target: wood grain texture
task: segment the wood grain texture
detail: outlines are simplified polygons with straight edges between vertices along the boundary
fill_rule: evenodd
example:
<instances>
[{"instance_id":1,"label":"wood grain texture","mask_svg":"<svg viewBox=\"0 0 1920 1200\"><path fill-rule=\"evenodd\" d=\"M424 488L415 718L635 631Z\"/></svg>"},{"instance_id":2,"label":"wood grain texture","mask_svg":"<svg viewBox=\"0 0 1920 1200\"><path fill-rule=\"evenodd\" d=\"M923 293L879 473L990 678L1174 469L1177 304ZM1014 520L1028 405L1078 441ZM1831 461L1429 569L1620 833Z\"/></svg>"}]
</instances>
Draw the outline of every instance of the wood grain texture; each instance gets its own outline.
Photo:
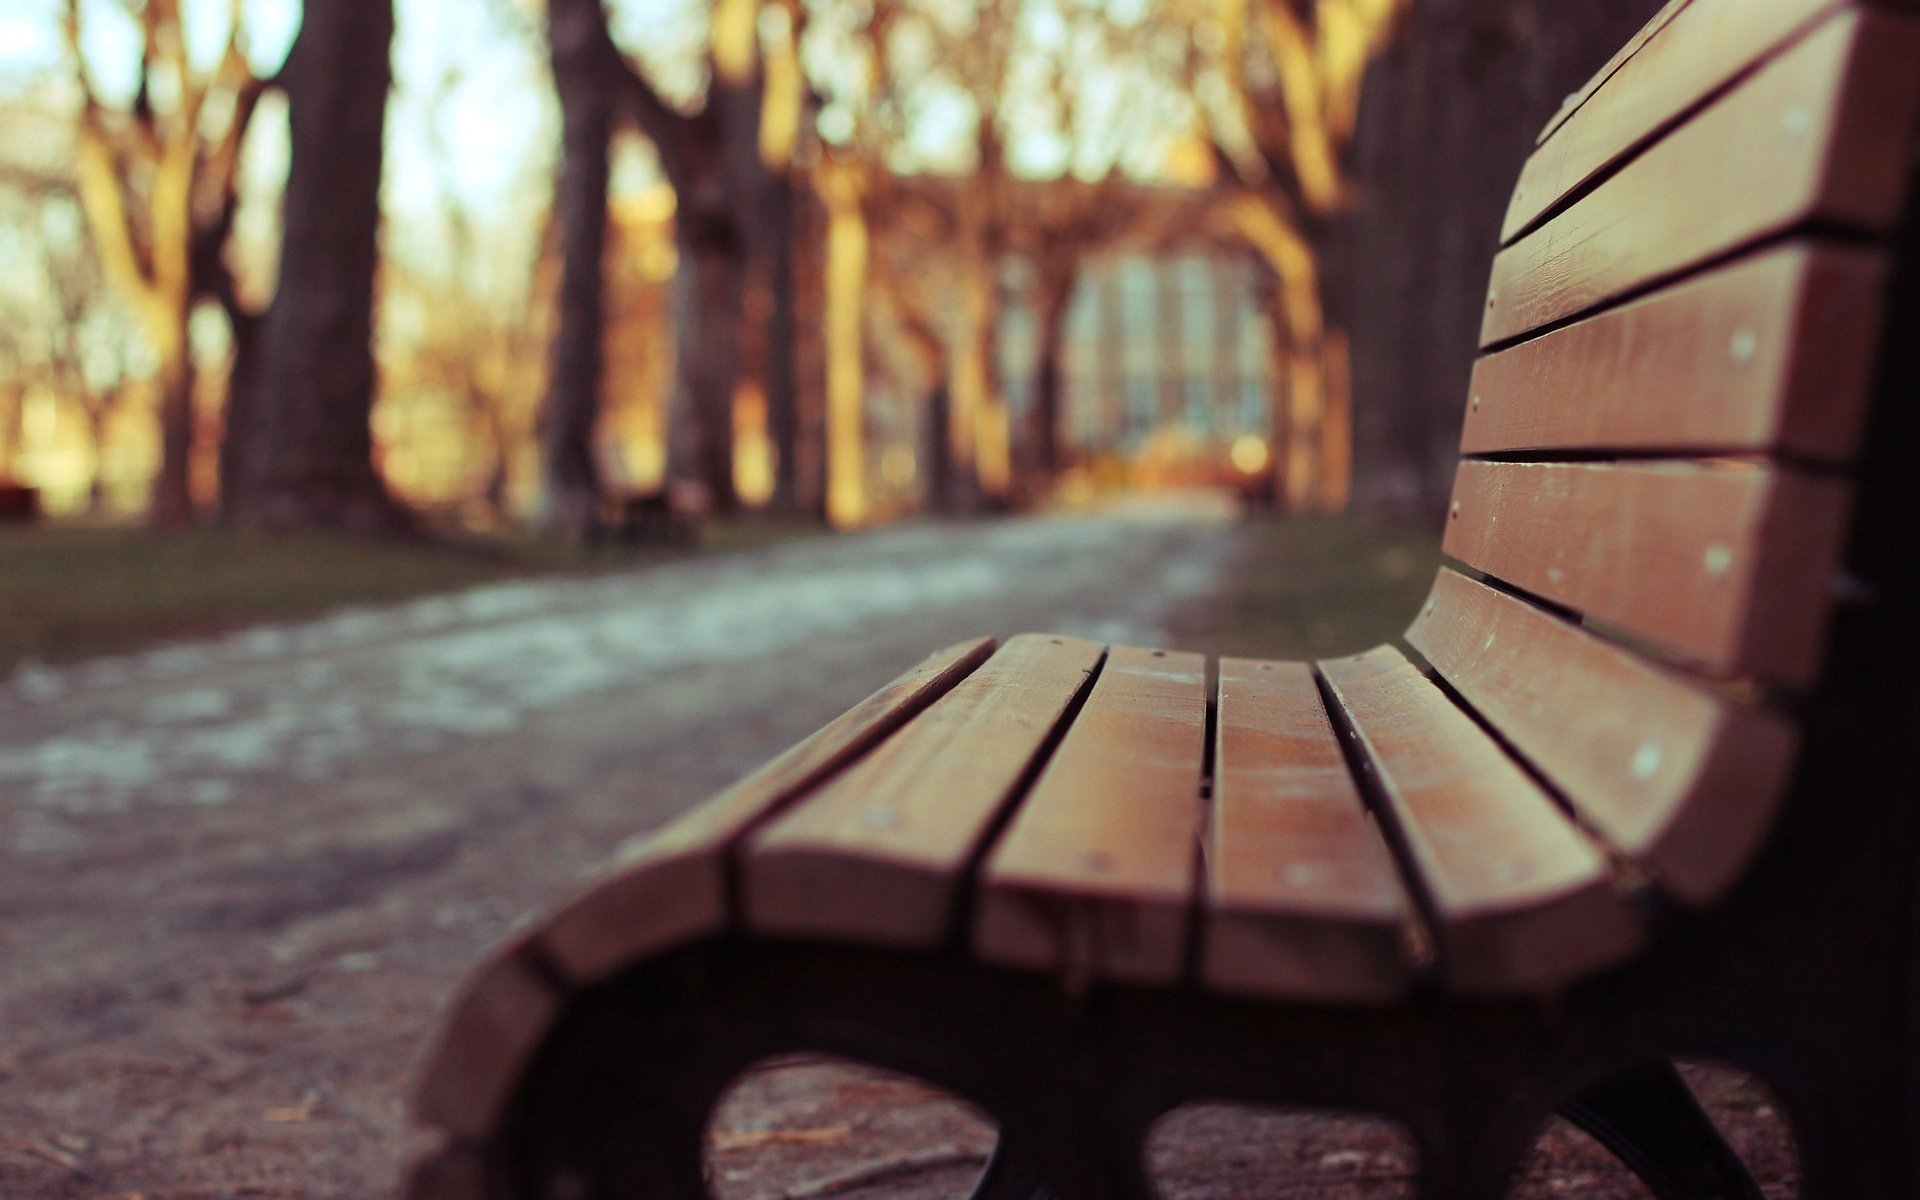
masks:
<instances>
[{"instance_id":1,"label":"wood grain texture","mask_svg":"<svg viewBox=\"0 0 1920 1200\"><path fill-rule=\"evenodd\" d=\"M1567 96L1536 137L1536 145L1542 144L1552 137L1649 42L1661 33L1679 13L1691 4L1694 0L1670 0L1580 88Z\"/></svg>"},{"instance_id":2,"label":"wood grain texture","mask_svg":"<svg viewBox=\"0 0 1920 1200\"><path fill-rule=\"evenodd\" d=\"M1309 664L1225 659L1219 664L1213 797L1206 844L1206 911L1201 971L1205 986L1227 992L1320 1002L1381 1003L1398 997L1407 986L1414 913L1391 852L1365 808L1328 718Z\"/></svg>"},{"instance_id":3,"label":"wood grain texture","mask_svg":"<svg viewBox=\"0 0 1920 1200\"><path fill-rule=\"evenodd\" d=\"M1168 984L1178 980L1185 962L1187 932L1195 894L1207 704L1205 660L1199 656L1115 647L1081 713L982 867L973 937L975 952L986 961L1061 972L1071 977Z\"/></svg>"},{"instance_id":4,"label":"wood grain texture","mask_svg":"<svg viewBox=\"0 0 1920 1200\"><path fill-rule=\"evenodd\" d=\"M1848 490L1840 481L1752 463L1564 464L1468 462L1458 470L1443 550L1463 563L1661 648L1695 668L1719 676L1752 676L1789 687L1805 685L1818 673L1831 586L1844 532Z\"/></svg>"},{"instance_id":5,"label":"wood grain texture","mask_svg":"<svg viewBox=\"0 0 1920 1200\"><path fill-rule=\"evenodd\" d=\"M1853 10L1834 17L1606 179L1580 201L1497 255L1480 339L1483 347L1504 342L1660 281L1802 223L1815 220L1868 232L1886 231L1901 211L1915 110L1920 107L1920 22Z\"/></svg>"},{"instance_id":6,"label":"wood grain texture","mask_svg":"<svg viewBox=\"0 0 1920 1200\"><path fill-rule=\"evenodd\" d=\"M1544 992L1627 957L1640 943L1640 924L1614 885L1605 857L1496 743L1395 649L1382 647L1359 657L1323 662L1319 667L1356 737L1422 882L1439 946L1441 978L1454 991L1476 994Z\"/></svg>"},{"instance_id":7,"label":"wood grain texture","mask_svg":"<svg viewBox=\"0 0 1920 1200\"><path fill-rule=\"evenodd\" d=\"M1482 358L1475 367L1461 442L1462 454L1624 450L1638 452L1784 454L1834 464L1854 456L1871 386L1886 269L1882 257L1864 250L1793 242Z\"/></svg>"},{"instance_id":8,"label":"wood grain texture","mask_svg":"<svg viewBox=\"0 0 1920 1200\"><path fill-rule=\"evenodd\" d=\"M1610 845L1655 877L1666 891L1690 903L1701 904L1720 898L1761 846L1789 782L1795 738L1791 725L1773 714L1734 702L1517 598L1443 568L1430 600L1407 633L1408 640L1502 737L1547 777Z\"/></svg>"},{"instance_id":9,"label":"wood grain texture","mask_svg":"<svg viewBox=\"0 0 1920 1200\"><path fill-rule=\"evenodd\" d=\"M537 933L542 950L557 969L575 985L590 985L639 958L720 929L727 924L727 854L749 828L846 767L978 669L994 651L994 639L981 638L938 651L810 737L680 819L623 847L614 870L545 920Z\"/></svg>"},{"instance_id":10,"label":"wood grain texture","mask_svg":"<svg viewBox=\"0 0 1920 1200\"><path fill-rule=\"evenodd\" d=\"M746 926L757 933L838 938L873 944L932 947L951 933L963 877L995 819L1011 802L1057 726L1103 660L1101 645L1072 638L1024 635L1010 639L994 657L866 757L748 839L741 862Z\"/></svg>"},{"instance_id":11,"label":"wood grain texture","mask_svg":"<svg viewBox=\"0 0 1920 1200\"><path fill-rule=\"evenodd\" d=\"M1630 43L1617 67L1552 132L1523 168L1503 223L1502 243L1510 242L1556 203L1661 133L1669 125L1821 19L1846 7L1846 0L1693 0L1656 16L1657 34Z\"/></svg>"}]
</instances>

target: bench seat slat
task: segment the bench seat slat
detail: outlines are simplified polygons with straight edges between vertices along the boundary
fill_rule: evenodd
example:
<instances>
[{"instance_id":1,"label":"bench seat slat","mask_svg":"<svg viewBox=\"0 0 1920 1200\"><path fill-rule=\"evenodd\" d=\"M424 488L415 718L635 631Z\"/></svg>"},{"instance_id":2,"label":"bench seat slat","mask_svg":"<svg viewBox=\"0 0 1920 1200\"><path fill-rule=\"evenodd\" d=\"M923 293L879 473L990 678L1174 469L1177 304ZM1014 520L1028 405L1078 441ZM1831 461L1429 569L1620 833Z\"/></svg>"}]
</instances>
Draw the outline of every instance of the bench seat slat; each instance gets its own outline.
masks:
<instances>
[{"instance_id":1,"label":"bench seat slat","mask_svg":"<svg viewBox=\"0 0 1920 1200\"><path fill-rule=\"evenodd\" d=\"M1851 10L1833 18L1631 161L1574 205L1497 254L1480 344L1497 345L1655 283L1807 221L1821 221L1867 232L1885 231L1898 217L1905 187L1908 136L1920 97L1920 21Z\"/></svg>"},{"instance_id":2,"label":"bench seat slat","mask_svg":"<svg viewBox=\"0 0 1920 1200\"><path fill-rule=\"evenodd\" d=\"M726 855L730 847L753 825L847 766L976 671L994 651L994 639L984 637L939 651L746 778L669 825L622 848L623 866L552 916L541 936L541 948L562 974L580 984L591 983L640 956L712 931L726 922Z\"/></svg>"},{"instance_id":3,"label":"bench seat slat","mask_svg":"<svg viewBox=\"0 0 1920 1200\"><path fill-rule=\"evenodd\" d=\"M1443 548L1450 557L1666 650L1688 664L1717 676L1754 676L1785 686L1802 686L1817 672L1829 590L1841 547L1847 492L1841 482L1752 463L1551 464L1465 461L1459 469Z\"/></svg>"},{"instance_id":4,"label":"bench seat slat","mask_svg":"<svg viewBox=\"0 0 1920 1200\"><path fill-rule=\"evenodd\" d=\"M978 668L994 650L993 638L979 638L938 651L805 740L676 821L623 847L618 867L543 920L533 932L506 944L469 977L415 1086L413 1105L418 1119L459 1136L477 1138L491 1131L522 1068L562 1006L554 985L587 986L642 957L721 930L728 924L725 856L729 847L755 822L843 767Z\"/></svg>"},{"instance_id":5,"label":"bench seat slat","mask_svg":"<svg viewBox=\"0 0 1920 1200\"><path fill-rule=\"evenodd\" d=\"M1360 657L1323 662L1319 667L1360 744L1382 796L1398 826L1431 908L1443 979L1453 990L1478 994L1539 991L1621 960L1637 948L1641 932L1638 920L1614 885L1606 858L1499 746L1397 650L1383 646Z\"/></svg>"},{"instance_id":6,"label":"bench seat slat","mask_svg":"<svg viewBox=\"0 0 1920 1200\"><path fill-rule=\"evenodd\" d=\"M1722 894L1755 853L1785 788L1795 735L1785 720L1720 696L1524 601L1443 568L1429 602L1407 633L1408 640L1471 705L1566 796L1588 824L1675 895L1691 903L1707 903Z\"/></svg>"},{"instance_id":7,"label":"bench seat slat","mask_svg":"<svg viewBox=\"0 0 1920 1200\"><path fill-rule=\"evenodd\" d=\"M981 872L974 947L988 961L1117 980L1168 983L1178 979L1186 961L1186 938L1194 902L1207 706L1205 661L1201 656L1115 647L1083 710L988 857Z\"/></svg>"},{"instance_id":8,"label":"bench seat slat","mask_svg":"<svg viewBox=\"0 0 1920 1200\"><path fill-rule=\"evenodd\" d=\"M1221 991L1313 1001L1375 1003L1391 1000L1406 991L1415 917L1392 854L1364 806L1326 713L1309 664L1226 659L1219 666L1214 786L1207 839L1205 940L1201 967L1204 984Z\"/></svg>"},{"instance_id":9,"label":"bench seat slat","mask_svg":"<svg viewBox=\"0 0 1920 1200\"><path fill-rule=\"evenodd\" d=\"M1503 223L1502 242L1510 242L1555 204L1657 134L1661 128L1742 75L1816 21L1843 8L1847 0L1694 0L1627 48L1617 70L1597 78L1600 84L1552 131L1524 167Z\"/></svg>"},{"instance_id":10,"label":"bench seat slat","mask_svg":"<svg viewBox=\"0 0 1920 1200\"><path fill-rule=\"evenodd\" d=\"M883 945L934 946L951 934L959 888L994 819L1010 804L1057 727L1102 661L1101 645L1073 638L1024 635L1011 639L985 664L868 755L749 838L741 862L746 925L754 932L829 937Z\"/></svg>"},{"instance_id":11,"label":"bench seat slat","mask_svg":"<svg viewBox=\"0 0 1920 1200\"><path fill-rule=\"evenodd\" d=\"M1460 450L1469 455L1566 451L1781 454L1826 463L1844 463L1854 454L1866 405L1885 269L1882 258L1863 250L1803 243L1771 250L1481 359L1475 368Z\"/></svg>"}]
</instances>

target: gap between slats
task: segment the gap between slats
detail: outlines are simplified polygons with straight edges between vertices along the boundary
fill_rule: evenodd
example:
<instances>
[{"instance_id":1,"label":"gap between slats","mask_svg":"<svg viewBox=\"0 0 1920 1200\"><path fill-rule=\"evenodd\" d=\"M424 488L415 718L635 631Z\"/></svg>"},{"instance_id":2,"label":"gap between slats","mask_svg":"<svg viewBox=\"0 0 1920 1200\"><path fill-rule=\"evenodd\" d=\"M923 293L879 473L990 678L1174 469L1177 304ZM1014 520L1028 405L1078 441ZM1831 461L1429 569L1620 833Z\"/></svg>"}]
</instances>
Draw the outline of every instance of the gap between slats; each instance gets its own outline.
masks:
<instances>
[{"instance_id":1,"label":"gap between slats","mask_svg":"<svg viewBox=\"0 0 1920 1200\"><path fill-rule=\"evenodd\" d=\"M1886 242L1883 233L1855 228L1815 217L1767 233L1680 268L1661 274L1574 312L1544 322L1521 333L1483 344L1476 358L1507 351L1578 323L1599 317L1663 291L1730 266L1751 255L1762 254L1799 239L1843 249L1877 251L1885 249Z\"/></svg>"},{"instance_id":2,"label":"gap between slats","mask_svg":"<svg viewBox=\"0 0 1920 1200\"><path fill-rule=\"evenodd\" d=\"M1834 15L1850 6L1851 0L1835 0L1803 19L1730 75L1644 131L1553 202L1516 227L1502 231L1501 248L1512 246L1576 205L1665 138L1694 119L1784 53L1791 50ZM1671 11L1659 15L1667 18L1660 27L1634 47L1634 53L1613 64L1606 77L1536 143L1536 154L1592 102L1603 97L1606 87L1661 33L1667 32L1694 0L1684 0Z\"/></svg>"},{"instance_id":3,"label":"gap between slats","mask_svg":"<svg viewBox=\"0 0 1920 1200\"><path fill-rule=\"evenodd\" d=\"M1905 174L1889 167L1904 152L1918 96L1903 55L1920 51L1920 23L1897 16L1849 8L1836 13L1672 134L1629 161L1570 208L1497 254L1481 332L1482 348L1505 348L1578 316L1595 313L1794 230L1850 236L1882 237L1894 219ZM1751 186L1755 170L1777 171L1763 191ZM1737 159L1728 139L1739 140L1747 152ZM1785 125L1781 107L1804 124Z\"/></svg>"},{"instance_id":4,"label":"gap between slats","mask_svg":"<svg viewBox=\"0 0 1920 1200\"><path fill-rule=\"evenodd\" d=\"M1193 855L1193 885L1189 895L1182 974L1182 981L1190 985L1199 983L1203 973L1207 933L1207 902L1213 870L1208 853L1215 821L1215 799L1219 791L1218 743L1222 681L1221 660L1215 655L1206 657L1205 708L1201 773L1197 789Z\"/></svg>"},{"instance_id":5,"label":"gap between slats","mask_svg":"<svg viewBox=\"0 0 1920 1200\"><path fill-rule=\"evenodd\" d=\"M957 897L945 943L955 953L966 953L978 910L979 892L984 864L1031 794L1035 784L1051 762L1084 709L1111 658L1114 647L1108 643L1074 696L1070 700L1011 791L1009 801L986 823L979 840L960 873Z\"/></svg>"},{"instance_id":6,"label":"gap between slats","mask_svg":"<svg viewBox=\"0 0 1920 1200\"><path fill-rule=\"evenodd\" d=\"M1408 979L1410 989L1416 993L1437 990L1444 967L1443 948L1437 932L1442 926L1438 906L1423 875L1406 833L1385 791L1371 755L1319 663L1310 664L1315 686L1354 784L1369 815L1389 848L1403 888L1411 903L1409 936Z\"/></svg>"},{"instance_id":7,"label":"gap between slats","mask_svg":"<svg viewBox=\"0 0 1920 1200\"><path fill-rule=\"evenodd\" d=\"M1415 666L1423 677L1479 728L1480 732L1506 755L1560 811L1563 816L1607 859L1609 872L1620 889L1630 894L1643 891L1649 878L1646 872L1589 821L1567 793L1556 783L1495 724L1469 700L1413 646L1402 641L1395 643Z\"/></svg>"}]
</instances>

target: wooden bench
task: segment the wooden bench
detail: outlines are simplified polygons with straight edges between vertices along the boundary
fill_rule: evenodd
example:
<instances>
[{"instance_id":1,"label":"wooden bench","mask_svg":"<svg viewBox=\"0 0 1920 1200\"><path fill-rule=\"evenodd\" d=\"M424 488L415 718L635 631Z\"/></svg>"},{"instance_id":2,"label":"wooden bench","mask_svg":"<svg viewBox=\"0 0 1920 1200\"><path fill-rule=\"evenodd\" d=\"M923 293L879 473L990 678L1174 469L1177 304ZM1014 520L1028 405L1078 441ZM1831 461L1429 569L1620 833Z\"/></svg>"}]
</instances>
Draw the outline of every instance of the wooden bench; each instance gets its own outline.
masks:
<instances>
[{"instance_id":1,"label":"wooden bench","mask_svg":"<svg viewBox=\"0 0 1920 1200\"><path fill-rule=\"evenodd\" d=\"M1427 1200L1495 1197L1550 1113L1567 1112L1620 1151L1662 1196L1756 1195L1663 1063L1700 1054L1752 1070L1775 1091L1798 1139L1808 1200L1874 1200L1920 1194L1920 1007L1916 1007L1916 802L1920 785L1920 218L1912 187L1920 134L1920 5L1812 0L1676 0L1551 122L1515 191L1493 275L1440 574L1401 646L1316 664L1227 660L1032 635L947 648L729 791L633 847L601 882L525 931L480 969L457 1000L419 1079L417 1115L437 1136L410 1176L411 1197L702 1197L700 1136L713 1103L741 1070L781 1050L828 1051L914 1074L971 1098L1000 1122L1002 1146L980 1195L1146 1198L1141 1146L1154 1119L1195 1097L1371 1111L1402 1121L1415 1140Z\"/></svg>"}]
</instances>

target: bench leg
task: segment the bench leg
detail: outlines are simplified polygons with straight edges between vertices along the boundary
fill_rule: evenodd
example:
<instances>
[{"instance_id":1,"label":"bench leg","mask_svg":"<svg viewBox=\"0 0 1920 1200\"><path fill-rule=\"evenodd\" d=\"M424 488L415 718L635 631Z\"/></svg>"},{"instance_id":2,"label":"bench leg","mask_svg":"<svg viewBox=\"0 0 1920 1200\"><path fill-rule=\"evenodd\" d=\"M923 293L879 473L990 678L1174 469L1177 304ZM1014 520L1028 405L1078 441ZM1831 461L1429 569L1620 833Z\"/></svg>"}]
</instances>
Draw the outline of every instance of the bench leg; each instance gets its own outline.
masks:
<instances>
[{"instance_id":1,"label":"bench leg","mask_svg":"<svg viewBox=\"0 0 1920 1200\"><path fill-rule=\"evenodd\" d=\"M1024 1155L1011 1145L1003 1132L982 1175L971 1194L970 1200L1056 1200L1056 1195Z\"/></svg>"},{"instance_id":2,"label":"bench leg","mask_svg":"<svg viewBox=\"0 0 1920 1200\"><path fill-rule=\"evenodd\" d=\"M1621 1160L1659 1200L1762 1200L1762 1193L1740 1159L1727 1144L1673 1067L1665 1062L1624 1072L1587 1090L1560 1110L1563 1117L1582 1129Z\"/></svg>"}]
</instances>

